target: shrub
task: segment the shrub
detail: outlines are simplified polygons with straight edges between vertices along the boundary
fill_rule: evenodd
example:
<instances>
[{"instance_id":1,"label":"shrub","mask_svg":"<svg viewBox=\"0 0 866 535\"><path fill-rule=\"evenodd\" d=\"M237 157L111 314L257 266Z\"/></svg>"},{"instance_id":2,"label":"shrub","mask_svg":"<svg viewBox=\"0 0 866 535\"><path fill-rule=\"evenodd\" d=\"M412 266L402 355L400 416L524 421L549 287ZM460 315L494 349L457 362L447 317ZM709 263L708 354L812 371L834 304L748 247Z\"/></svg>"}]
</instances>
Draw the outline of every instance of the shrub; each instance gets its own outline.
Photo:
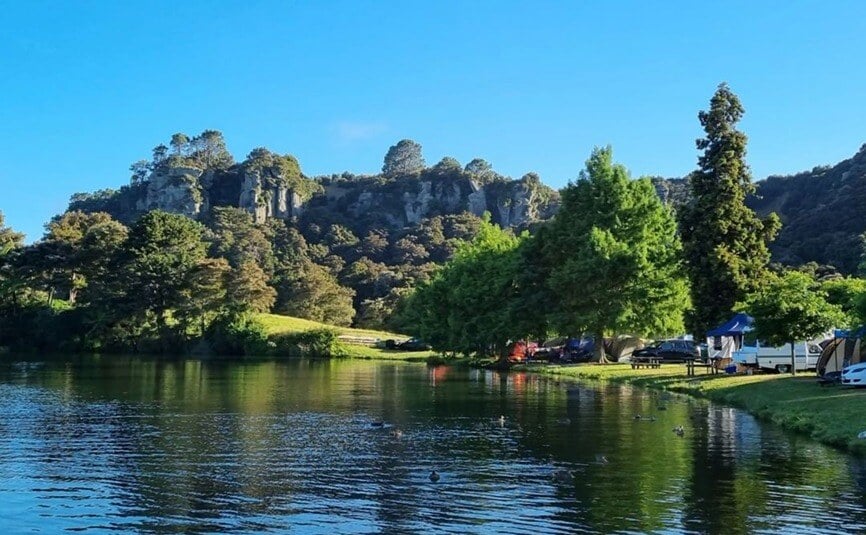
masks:
<instances>
[{"instance_id":1,"label":"shrub","mask_svg":"<svg viewBox=\"0 0 866 535\"><path fill-rule=\"evenodd\" d=\"M265 327L250 315L244 314L242 315L230 315L217 318L208 329L205 338L215 353L221 355L259 355L267 353L269 349L267 333Z\"/></svg>"},{"instance_id":2,"label":"shrub","mask_svg":"<svg viewBox=\"0 0 866 535\"><path fill-rule=\"evenodd\" d=\"M343 344L339 341L338 334L335 330L323 328L300 332L288 333L275 336L271 339L275 346L274 352L279 355L294 357L304 356L318 358L345 357L348 353Z\"/></svg>"}]
</instances>

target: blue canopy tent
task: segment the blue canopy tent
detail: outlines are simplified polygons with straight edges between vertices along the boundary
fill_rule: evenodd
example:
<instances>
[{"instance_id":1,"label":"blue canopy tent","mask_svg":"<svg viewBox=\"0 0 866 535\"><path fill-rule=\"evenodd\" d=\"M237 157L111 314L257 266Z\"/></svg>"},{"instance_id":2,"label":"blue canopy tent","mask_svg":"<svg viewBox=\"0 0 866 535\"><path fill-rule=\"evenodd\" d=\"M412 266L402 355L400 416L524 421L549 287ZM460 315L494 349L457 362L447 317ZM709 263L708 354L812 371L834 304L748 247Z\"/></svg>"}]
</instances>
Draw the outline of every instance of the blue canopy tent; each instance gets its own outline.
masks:
<instances>
[{"instance_id":1,"label":"blue canopy tent","mask_svg":"<svg viewBox=\"0 0 866 535\"><path fill-rule=\"evenodd\" d=\"M754 329L754 319L750 316L744 313L737 313L733 317L723 324L707 332L707 343L710 353L710 358L716 358L727 359L732 358L733 352L741 348L743 341L743 336Z\"/></svg>"}]
</instances>

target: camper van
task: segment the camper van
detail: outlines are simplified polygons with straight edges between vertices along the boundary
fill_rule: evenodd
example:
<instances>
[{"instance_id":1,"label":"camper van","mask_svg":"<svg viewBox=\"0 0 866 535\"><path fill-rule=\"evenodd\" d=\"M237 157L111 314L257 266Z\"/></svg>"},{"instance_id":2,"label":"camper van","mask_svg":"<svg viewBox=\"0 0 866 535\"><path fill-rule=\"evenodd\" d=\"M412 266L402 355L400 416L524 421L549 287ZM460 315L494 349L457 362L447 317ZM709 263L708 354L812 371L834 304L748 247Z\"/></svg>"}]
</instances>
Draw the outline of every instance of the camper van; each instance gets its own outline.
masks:
<instances>
[{"instance_id":1,"label":"camper van","mask_svg":"<svg viewBox=\"0 0 866 535\"><path fill-rule=\"evenodd\" d=\"M790 372L791 362L791 343L776 347L768 345L759 340L746 336L740 349L734 351L732 357L735 362L768 370L773 370L783 373ZM820 344L821 340L795 342L795 367L796 371L815 370L822 351Z\"/></svg>"}]
</instances>

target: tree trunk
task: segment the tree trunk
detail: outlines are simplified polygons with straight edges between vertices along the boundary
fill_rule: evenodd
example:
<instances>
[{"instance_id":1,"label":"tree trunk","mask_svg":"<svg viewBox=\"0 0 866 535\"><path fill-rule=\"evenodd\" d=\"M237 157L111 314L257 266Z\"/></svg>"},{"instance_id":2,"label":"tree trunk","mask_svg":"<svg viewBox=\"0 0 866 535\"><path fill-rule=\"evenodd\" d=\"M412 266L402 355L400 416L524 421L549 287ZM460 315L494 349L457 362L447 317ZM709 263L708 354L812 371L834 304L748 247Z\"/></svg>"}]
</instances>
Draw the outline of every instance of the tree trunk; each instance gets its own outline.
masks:
<instances>
[{"instance_id":1,"label":"tree trunk","mask_svg":"<svg viewBox=\"0 0 866 535\"><path fill-rule=\"evenodd\" d=\"M791 340L791 373L792 375L796 375L796 371L795 350L795 342Z\"/></svg>"},{"instance_id":2,"label":"tree trunk","mask_svg":"<svg viewBox=\"0 0 866 535\"><path fill-rule=\"evenodd\" d=\"M604 344L604 338L603 333L599 332L595 334L594 341L594 354L593 361L596 362L606 364L611 362L607 360Z\"/></svg>"}]
</instances>

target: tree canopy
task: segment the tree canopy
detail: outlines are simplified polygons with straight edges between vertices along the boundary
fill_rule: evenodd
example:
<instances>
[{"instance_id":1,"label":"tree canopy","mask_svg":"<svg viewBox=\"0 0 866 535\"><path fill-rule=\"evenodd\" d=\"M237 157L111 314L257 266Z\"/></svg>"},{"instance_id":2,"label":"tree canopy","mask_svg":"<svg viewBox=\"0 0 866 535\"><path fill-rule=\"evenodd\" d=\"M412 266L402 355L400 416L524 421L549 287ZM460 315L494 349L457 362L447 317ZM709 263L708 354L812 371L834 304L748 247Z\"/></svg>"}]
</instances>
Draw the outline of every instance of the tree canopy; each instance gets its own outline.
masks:
<instances>
[{"instance_id":1,"label":"tree canopy","mask_svg":"<svg viewBox=\"0 0 866 535\"><path fill-rule=\"evenodd\" d=\"M548 269L547 284L555 304L550 315L552 326L561 333L576 335L591 333L600 341L607 332L623 332L644 335L673 335L682 332L682 316L688 305L687 284L681 273L680 254L681 248L673 215L658 199L649 180L631 180L624 166L613 163L610 147L594 150L577 182L569 184L562 193L562 206L546 231L543 253ZM595 347L602 353L603 345L599 343Z\"/></svg>"},{"instance_id":2,"label":"tree canopy","mask_svg":"<svg viewBox=\"0 0 866 535\"><path fill-rule=\"evenodd\" d=\"M422 149L421 145L411 140L403 139L396 144L390 147L384 159L384 164L382 170L382 174L389 177L412 174L422 171L426 166L422 153Z\"/></svg>"},{"instance_id":3,"label":"tree canopy","mask_svg":"<svg viewBox=\"0 0 866 535\"><path fill-rule=\"evenodd\" d=\"M790 271L780 276L772 275L765 286L748 297L747 308L755 320L755 335L775 346L791 343L791 372L795 374L794 343L799 340L809 340L824 333L844 320L844 313L840 307L827 302L825 292L816 286L812 278L806 274L794 271Z\"/></svg>"}]
</instances>

